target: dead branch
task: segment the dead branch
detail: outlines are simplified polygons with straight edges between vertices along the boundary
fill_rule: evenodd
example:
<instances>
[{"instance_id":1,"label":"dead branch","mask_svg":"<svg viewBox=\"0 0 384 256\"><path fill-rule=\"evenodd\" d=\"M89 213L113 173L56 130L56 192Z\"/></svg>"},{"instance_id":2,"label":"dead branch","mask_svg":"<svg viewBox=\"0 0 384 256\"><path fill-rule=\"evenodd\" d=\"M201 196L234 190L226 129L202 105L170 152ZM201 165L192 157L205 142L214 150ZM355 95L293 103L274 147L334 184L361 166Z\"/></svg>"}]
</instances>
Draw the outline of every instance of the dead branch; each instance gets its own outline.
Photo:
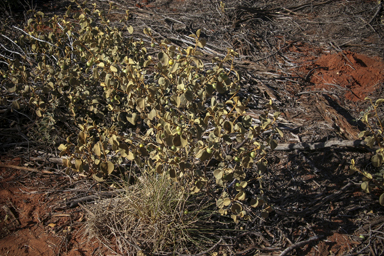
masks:
<instances>
[{"instance_id":1,"label":"dead branch","mask_svg":"<svg viewBox=\"0 0 384 256\"><path fill-rule=\"evenodd\" d=\"M33 172L39 172L47 174L53 174L55 173L45 170L38 170L33 168L21 167L23 166L9 165L0 163L0 167L7 168L9 168L21 170Z\"/></svg>"},{"instance_id":2,"label":"dead branch","mask_svg":"<svg viewBox=\"0 0 384 256\"><path fill-rule=\"evenodd\" d=\"M284 256L288 254L287 253L295 249L305 245L311 242L319 240L319 239L323 237L320 235L312 237L310 239L296 243L285 249L280 255L280 256Z\"/></svg>"},{"instance_id":3,"label":"dead branch","mask_svg":"<svg viewBox=\"0 0 384 256\"><path fill-rule=\"evenodd\" d=\"M365 141L361 140L329 140L331 141L321 142L317 142L309 143L305 142L301 143L283 143L278 145L274 150L281 151L303 150L320 150L325 148L336 147L342 147L361 148L374 151L373 150L368 148Z\"/></svg>"},{"instance_id":4,"label":"dead branch","mask_svg":"<svg viewBox=\"0 0 384 256\"><path fill-rule=\"evenodd\" d=\"M79 203L94 201L98 199L100 200L104 198L108 198L113 197L126 191L125 189L118 189L120 190L102 192L98 194L94 195L91 195L75 199L67 201L66 204L68 208L73 208L79 205Z\"/></svg>"}]
</instances>

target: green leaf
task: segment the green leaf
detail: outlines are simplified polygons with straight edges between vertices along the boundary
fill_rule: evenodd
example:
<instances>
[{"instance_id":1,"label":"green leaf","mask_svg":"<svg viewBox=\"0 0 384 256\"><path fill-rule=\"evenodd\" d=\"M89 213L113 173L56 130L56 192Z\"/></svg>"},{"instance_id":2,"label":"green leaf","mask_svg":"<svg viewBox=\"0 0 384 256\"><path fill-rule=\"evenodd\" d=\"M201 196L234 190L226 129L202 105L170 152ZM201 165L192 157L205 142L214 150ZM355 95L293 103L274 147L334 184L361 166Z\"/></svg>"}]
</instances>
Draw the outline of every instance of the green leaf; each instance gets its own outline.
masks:
<instances>
[{"instance_id":1,"label":"green leaf","mask_svg":"<svg viewBox=\"0 0 384 256\"><path fill-rule=\"evenodd\" d=\"M227 206L231 204L231 202L230 198L226 197L228 198L224 198L223 201L223 206Z\"/></svg>"},{"instance_id":2,"label":"green leaf","mask_svg":"<svg viewBox=\"0 0 384 256\"><path fill-rule=\"evenodd\" d=\"M231 202L232 201L228 198L219 198L216 203L217 207L220 209L221 209L226 206L228 206Z\"/></svg>"},{"instance_id":3,"label":"green leaf","mask_svg":"<svg viewBox=\"0 0 384 256\"><path fill-rule=\"evenodd\" d=\"M181 102L181 101L180 97L176 97L176 105L179 109Z\"/></svg>"},{"instance_id":4,"label":"green leaf","mask_svg":"<svg viewBox=\"0 0 384 256\"><path fill-rule=\"evenodd\" d=\"M137 106L136 109L140 112L142 112L145 108L146 103L144 98L138 98L136 101Z\"/></svg>"},{"instance_id":5,"label":"green leaf","mask_svg":"<svg viewBox=\"0 0 384 256\"><path fill-rule=\"evenodd\" d=\"M203 62L199 59L193 57L190 59L192 59L198 68L203 68L204 66Z\"/></svg>"},{"instance_id":6,"label":"green leaf","mask_svg":"<svg viewBox=\"0 0 384 256\"><path fill-rule=\"evenodd\" d=\"M129 151L129 149L128 145L124 143L120 143L119 147L119 151L122 157L126 157Z\"/></svg>"},{"instance_id":7,"label":"green leaf","mask_svg":"<svg viewBox=\"0 0 384 256\"><path fill-rule=\"evenodd\" d=\"M263 205L264 203L264 201L263 200L258 198L256 199L252 198L250 202L251 207L255 208Z\"/></svg>"},{"instance_id":8,"label":"green leaf","mask_svg":"<svg viewBox=\"0 0 384 256\"><path fill-rule=\"evenodd\" d=\"M137 113L133 113L131 114L127 114L126 118L128 122L129 121L132 125L136 125L136 120L137 122L138 117Z\"/></svg>"},{"instance_id":9,"label":"green leaf","mask_svg":"<svg viewBox=\"0 0 384 256\"><path fill-rule=\"evenodd\" d=\"M184 169L191 169L191 164L189 164L185 162L180 162L179 165L180 170L183 172L186 170Z\"/></svg>"},{"instance_id":10,"label":"green leaf","mask_svg":"<svg viewBox=\"0 0 384 256\"><path fill-rule=\"evenodd\" d=\"M98 175L98 173L97 175L96 173L92 175L93 180L94 179L98 182L103 182L104 180L104 178L103 177Z\"/></svg>"},{"instance_id":11,"label":"green leaf","mask_svg":"<svg viewBox=\"0 0 384 256\"><path fill-rule=\"evenodd\" d=\"M177 147L181 146L181 136L177 135L173 137L173 139L172 144Z\"/></svg>"},{"instance_id":12,"label":"green leaf","mask_svg":"<svg viewBox=\"0 0 384 256\"><path fill-rule=\"evenodd\" d=\"M65 158L61 160L63 161L62 162L63 166L68 167L70 167L70 160Z\"/></svg>"},{"instance_id":13,"label":"green leaf","mask_svg":"<svg viewBox=\"0 0 384 256\"><path fill-rule=\"evenodd\" d=\"M235 199L242 201L245 200L246 196L246 193L244 191L240 191L236 196Z\"/></svg>"},{"instance_id":14,"label":"green leaf","mask_svg":"<svg viewBox=\"0 0 384 256\"><path fill-rule=\"evenodd\" d=\"M276 128L277 132L278 132L280 137L283 138L284 136L283 132L278 128Z\"/></svg>"},{"instance_id":15,"label":"green leaf","mask_svg":"<svg viewBox=\"0 0 384 256\"><path fill-rule=\"evenodd\" d=\"M241 181L240 183L240 187L245 188L247 187L248 183L245 181Z\"/></svg>"},{"instance_id":16,"label":"green leaf","mask_svg":"<svg viewBox=\"0 0 384 256\"><path fill-rule=\"evenodd\" d=\"M272 120L270 119L266 119L268 120L265 120L262 124L261 128L264 130L271 124Z\"/></svg>"},{"instance_id":17,"label":"green leaf","mask_svg":"<svg viewBox=\"0 0 384 256\"><path fill-rule=\"evenodd\" d=\"M380 104L384 103L384 99L378 99L375 104L377 106Z\"/></svg>"},{"instance_id":18,"label":"green leaf","mask_svg":"<svg viewBox=\"0 0 384 256\"><path fill-rule=\"evenodd\" d=\"M195 186L195 192L198 192L206 186L207 182L205 179L200 178L200 180L196 181Z\"/></svg>"},{"instance_id":19,"label":"green leaf","mask_svg":"<svg viewBox=\"0 0 384 256\"><path fill-rule=\"evenodd\" d=\"M218 92L221 94L224 94L226 92L226 88L224 84L225 83L218 82L220 83L217 83L216 87Z\"/></svg>"},{"instance_id":20,"label":"green leaf","mask_svg":"<svg viewBox=\"0 0 384 256\"><path fill-rule=\"evenodd\" d=\"M197 41L197 46L201 48L205 48L203 47L205 46L207 41L204 39L199 39L198 43Z\"/></svg>"},{"instance_id":21,"label":"green leaf","mask_svg":"<svg viewBox=\"0 0 384 256\"><path fill-rule=\"evenodd\" d=\"M67 150L67 149L66 145L62 144L59 144L61 145L57 148L61 151L63 151Z\"/></svg>"},{"instance_id":22,"label":"green leaf","mask_svg":"<svg viewBox=\"0 0 384 256\"><path fill-rule=\"evenodd\" d=\"M234 203L231 208L231 211L237 215L241 213L242 209L242 206L238 203Z\"/></svg>"},{"instance_id":23,"label":"green leaf","mask_svg":"<svg viewBox=\"0 0 384 256\"><path fill-rule=\"evenodd\" d=\"M173 74L174 73L179 69L179 63L177 62L175 63L174 63L169 71L169 72Z\"/></svg>"},{"instance_id":24,"label":"green leaf","mask_svg":"<svg viewBox=\"0 0 384 256\"><path fill-rule=\"evenodd\" d=\"M163 52L159 52L158 54L158 58L160 61L160 62L163 66L167 66L169 63L169 58L167 54Z\"/></svg>"},{"instance_id":25,"label":"green leaf","mask_svg":"<svg viewBox=\"0 0 384 256\"><path fill-rule=\"evenodd\" d=\"M362 190L366 192L366 193L370 193L369 186L369 181L366 181L362 183L361 186Z\"/></svg>"},{"instance_id":26,"label":"green leaf","mask_svg":"<svg viewBox=\"0 0 384 256\"><path fill-rule=\"evenodd\" d=\"M266 161L259 161L257 164L258 169L260 172L264 172L266 171L266 167L267 163Z\"/></svg>"},{"instance_id":27,"label":"green leaf","mask_svg":"<svg viewBox=\"0 0 384 256\"><path fill-rule=\"evenodd\" d=\"M93 148L93 151L96 155L100 157L101 156L100 143L99 142L95 144Z\"/></svg>"},{"instance_id":28,"label":"green leaf","mask_svg":"<svg viewBox=\"0 0 384 256\"><path fill-rule=\"evenodd\" d=\"M43 17L44 19L44 13L40 11L39 10L36 14L36 16L39 15Z\"/></svg>"},{"instance_id":29,"label":"green leaf","mask_svg":"<svg viewBox=\"0 0 384 256\"><path fill-rule=\"evenodd\" d=\"M35 112L38 117L42 117L42 115L40 109L36 109L36 111Z\"/></svg>"},{"instance_id":30,"label":"green leaf","mask_svg":"<svg viewBox=\"0 0 384 256\"><path fill-rule=\"evenodd\" d=\"M271 207L273 206L268 206L263 210L269 213L273 212L275 210Z\"/></svg>"},{"instance_id":31,"label":"green leaf","mask_svg":"<svg viewBox=\"0 0 384 256\"><path fill-rule=\"evenodd\" d=\"M193 92L191 90L187 90L184 94L186 99L191 102L192 102L194 98L193 97Z\"/></svg>"},{"instance_id":32,"label":"green leaf","mask_svg":"<svg viewBox=\"0 0 384 256\"><path fill-rule=\"evenodd\" d=\"M375 153L374 157L373 155L371 159L372 163L375 167L379 167L382 166L383 162L383 157L382 155L377 153L376 155Z\"/></svg>"},{"instance_id":33,"label":"green leaf","mask_svg":"<svg viewBox=\"0 0 384 256\"><path fill-rule=\"evenodd\" d=\"M126 157L128 160L133 161L135 158L134 154L130 151L129 151Z\"/></svg>"},{"instance_id":34,"label":"green leaf","mask_svg":"<svg viewBox=\"0 0 384 256\"><path fill-rule=\"evenodd\" d=\"M82 170L82 163L83 163L81 159L76 159L75 162L75 167L78 172L81 172Z\"/></svg>"},{"instance_id":35,"label":"green leaf","mask_svg":"<svg viewBox=\"0 0 384 256\"><path fill-rule=\"evenodd\" d=\"M148 156L148 150L147 152L146 148L142 147L143 148L139 148L139 150L138 150L142 157L143 156L145 156L143 157Z\"/></svg>"},{"instance_id":36,"label":"green leaf","mask_svg":"<svg viewBox=\"0 0 384 256\"><path fill-rule=\"evenodd\" d=\"M192 54L193 54L194 50L194 48L195 47L189 46L186 51L188 56ZM190 35L190 37L194 37L195 39L195 35Z\"/></svg>"},{"instance_id":37,"label":"green leaf","mask_svg":"<svg viewBox=\"0 0 384 256\"><path fill-rule=\"evenodd\" d=\"M221 180L224 174L224 170L222 169L216 169L213 173L214 177L218 180Z\"/></svg>"},{"instance_id":38,"label":"green leaf","mask_svg":"<svg viewBox=\"0 0 384 256\"><path fill-rule=\"evenodd\" d=\"M145 28L144 27L143 32L145 35L150 35L151 33L151 29L149 28Z\"/></svg>"},{"instance_id":39,"label":"green leaf","mask_svg":"<svg viewBox=\"0 0 384 256\"><path fill-rule=\"evenodd\" d=\"M372 148L374 144L375 140L373 136L369 136L367 137L366 137L364 141L365 141L368 147Z\"/></svg>"},{"instance_id":40,"label":"green leaf","mask_svg":"<svg viewBox=\"0 0 384 256\"><path fill-rule=\"evenodd\" d=\"M150 113L149 112L148 117L151 121L152 120L156 117L157 113L156 109L152 109Z\"/></svg>"},{"instance_id":41,"label":"green leaf","mask_svg":"<svg viewBox=\"0 0 384 256\"><path fill-rule=\"evenodd\" d=\"M269 142L269 144L272 150L274 150L277 146L278 144L276 140L272 139L270 139Z\"/></svg>"},{"instance_id":42,"label":"green leaf","mask_svg":"<svg viewBox=\"0 0 384 256\"><path fill-rule=\"evenodd\" d=\"M384 193L382 194L381 195L379 199L379 201L380 205L384 206Z\"/></svg>"},{"instance_id":43,"label":"green leaf","mask_svg":"<svg viewBox=\"0 0 384 256\"><path fill-rule=\"evenodd\" d=\"M169 172L171 178L175 179L177 177L177 173L175 169L171 169Z\"/></svg>"},{"instance_id":44,"label":"green leaf","mask_svg":"<svg viewBox=\"0 0 384 256\"><path fill-rule=\"evenodd\" d=\"M195 156L196 159L200 159L205 151L207 150L203 149L200 149L196 155Z\"/></svg>"},{"instance_id":45,"label":"green leaf","mask_svg":"<svg viewBox=\"0 0 384 256\"><path fill-rule=\"evenodd\" d=\"M158 81L159 85L165 85L166 83L166 79L164 77L160 77Z\"/></svg>"},{"instance_id":46,"label":"green leaf","mask_svg":"<svg viewBox=\"0 0 384 256\"><path fill-rule=\"evenodd\" d=\"M201 29L198 29L196 32L196 36L199 37L200 37L201 31Z\"/></svg>"},{"instance_id":47,"label":"green leaf","mask_svg":"<svg viewBox=\"0 0 384 256\"><path fill-rule=\"evenodd\" d=\"M156 171L158 174L162 174L163 172L163 165L161 163L157 163L156 166Z\"/></svg>"},{"instance_id":48,"label":"green leaf","mask_svg":"<svg viewBox=\"0 0 384 256\"><path fill-rule=\"evenodd\" d=\"M69 84L72 86L78 86L79 84L79 82L76 78L72 77L71 79L70 77Z\"/></svg>"},{"instance_id":49,"label":"green leaf","mask_svg":"<svg viewBox=\"0 0 384 256\"><path fill-rule=\"evenodd\" d=\"M16 92L17 88L17 87L15 84L14 86L7 88L7 90L9 93L13 93ZM42 115L38 116L41 117L41 116Z\"/></svg>"},{"instance_id":50,"label":"green leaf","mask_svg":"<svg viewBox=\"0 0 384 256\"><path fill-rule=\"evenodd\" d=\"M366 130L361 132L360 132L358 136L360 138L362 138L370 135L371 134L370 131Z\"/></svg>"},{"instance_id":51,"label":"green leaf","mask_svg":"<svg viewBox=\"0 0 384 256\"><path fill-rule=\"evenodd\" d=\"M111 74L107 74L105 77L105 85L108 86L110 85L110 83L112 75Z\"/></svg>"},{"instance_id":52,"label":"green leaf","mask_svg":"<svg viewBox=\"0 0 384 256\"><path fill-rule=\"evenodd\" d=\"M132 34L134 30L132 26L128 26L127 29L130 35L131 34ZM144 28L144 32L145 34L145 30ZM148 30L147 29L147 31L148 31Z\"/></svg>"},{"instance_id":53,"label":"green leaf","mask_svg":"<svg viewBox=\"0 0 384 256\"><path fill-rule=\"evenodd\" d=\"M186 136L182 134L180 137L181 143L181 147L185 148L189 143L187 137L184 137Z\"/></svg>"},{"instance_id":54,"label":"green leaf","mask_svg":"<svg viewBox=\"0 0 384 256\"><path fill-rule=\"evenodd\" d=\"M224 131L225 129L228 133L232 133L233 131L233 126L231 122L227 121L225 121L223 125Z\"/></svg>"},{"instance_id":55,"label":"green leaf","mask_svg":"<svg viewBox=\"0 0 384 256\"><path fill-rule=\"evenodd\" d=\"M117 72L118 71L117 68L111 65L110 68L111 71L113 72Z\"/></svg>"},{"instance_id":56,"label":"green leaf","mask_svg":"<svg viewBox=\"0 0 384 256\"><path fill-rule=\"evenodd\" d=\"M109 176L114 170L114 164L110 161L108 161L107 164L107 170Z\"/></svg>"}]
</instances>

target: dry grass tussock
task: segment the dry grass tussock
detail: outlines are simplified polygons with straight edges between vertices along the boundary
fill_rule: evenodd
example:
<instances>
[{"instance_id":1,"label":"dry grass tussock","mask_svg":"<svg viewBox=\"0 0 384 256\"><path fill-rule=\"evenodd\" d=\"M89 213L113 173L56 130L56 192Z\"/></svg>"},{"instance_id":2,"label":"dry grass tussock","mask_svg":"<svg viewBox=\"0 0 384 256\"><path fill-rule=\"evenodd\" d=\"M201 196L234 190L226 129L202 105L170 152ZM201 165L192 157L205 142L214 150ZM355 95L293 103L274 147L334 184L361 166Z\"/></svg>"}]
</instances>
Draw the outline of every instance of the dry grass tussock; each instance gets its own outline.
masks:
<instances>
[{"instance_id":1,"label":"dry grass tussock","mask_svg":"<svg viewBox=\"0 0 384 256\"><path fill-rule=\"evenodd\" d=\"M102 200L94 205L84 207L87 213L85 229L90 238L96 238L108 245L117 244L116 252L125 254L142 252L153 254L162 254L166 253L177 254L202 252L216 245L220 238L214 235L213 221L211 219L215 205L205 197L199 198L190 195L185 187L173 181L166 175L145 174L138 179L136 184L126 187L126 192L115 198Z\"/></svg>"}]
</instances>

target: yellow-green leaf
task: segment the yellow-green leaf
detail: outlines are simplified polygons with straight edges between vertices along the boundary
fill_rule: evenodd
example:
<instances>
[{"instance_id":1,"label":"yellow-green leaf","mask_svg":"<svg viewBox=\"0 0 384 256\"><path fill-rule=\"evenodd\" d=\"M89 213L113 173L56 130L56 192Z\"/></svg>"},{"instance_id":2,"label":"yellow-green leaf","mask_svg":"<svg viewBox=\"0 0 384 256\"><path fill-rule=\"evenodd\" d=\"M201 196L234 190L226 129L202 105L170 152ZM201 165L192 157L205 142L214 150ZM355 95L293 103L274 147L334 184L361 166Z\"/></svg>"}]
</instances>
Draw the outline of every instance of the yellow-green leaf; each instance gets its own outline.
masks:
<instances>
[{"instance_id":1,"label":"yellow-green leaf","mask_svg":"<svg viewBox=\"0 0 384 256\"><path fill-rule=\"evenodd\" d=\"M263 205L264 201L261 199L254 199L252 198L250 202L251 207L254 207L255 208Z\"/></svg>"},{"instance_id":2,"label":"yellow-green leaf","mask_svg":"<svg viewBox=\"0 0 384 256\"><path fill-rule=\"evenodd\" d=\"M99 143L96 143L93 148L94 153L98 156L100 157L101 153L100 147Z\"/></svg>"},{"instance_id":3,"label":"yellow-green leaf","mask_svg":"<svg viewBox=\"0 0 384 256\"><path fill-rule=\"evenodd\" d=\"M236 215L240 213L242 210L242 206L240 204L236 203L234 203L231 208L232 212L236 214Z\"/></svg>"},{"instance_id":4,"label":"yellow-green leaf","mask_svg":"<svg viewBox=\"0 0 384 256\"><path fill-rule=\"evenodd\" d=\"M379 199L379 201L380 205L384 206L384 193L382 194L381 195Z\"/></svg>"},{"instance_id":5,"label":"yellow-green leaf","mask_svg":"<svg viewBox=\"0 0 384 256\"><path fill-rule=\"evenodd\" d=\"M246 196L246 193L244 191L240 191L236 196L236 199L241 201L245 200Z\"/></svg>"},{"instance_id":6,"label":"yellow-green leaf","mask_svg":"<svg viewBox=\"0 0 384 256\"><path fill-rule=\"evenodd\" d=\"M63 151L67 150L67 147L63 144L59 144L61 145L57 148L61 151Z\"/></svg>"},{"instance_id":7,"label":"yellow-green leaf","mask_svg":"<svg viewBox=\"0 0 384 256\"><path fill-rule=\"evenodd\" d=\"M114 168L114 164L112 162L108 161L107 163L108 167L108 173L109 175L113 172Z\"/></svg>"},{"instance_id":8,"label":"yellow-green leaf","mask_svg":"<svg viewBox=\"0 0 384 256\"><path fill-rule=\"evenodd\" d=\"M126 157L128 160L133 161L135 159L134 154L130 151L129 151Z\"/></svg>"},{"instance_id":9,"label":"yellow-green leaf","mask_svg":"<svg viewBox=\"0 0 384 256\"><path fill-rule=\"evenodd\" d=\"M231 202L230 198L224 198L223 201L223 205L226 206L230 205L231 203Z\"/></svg>"},{"instance_id":10,"label":"yellow-green leaf","mask_svg":"<svg viewBox=\"0 0 384 256\"><path fill-rule=\"evenodd\" d=\"M132 26L128 26L127 29L130 35L131 34L132 34L134 30Z\"/></svg>"},{"instance_id":11,"label":"yellow-green leaf","mask_svg":"<svg viewBox=\"0 0 384 256\"><path fill-rule=\"evenodd\" d=\"M110 68L111 71L113 72L117 72L117 68L111 65Z\"/></svg>"}]
</instances>

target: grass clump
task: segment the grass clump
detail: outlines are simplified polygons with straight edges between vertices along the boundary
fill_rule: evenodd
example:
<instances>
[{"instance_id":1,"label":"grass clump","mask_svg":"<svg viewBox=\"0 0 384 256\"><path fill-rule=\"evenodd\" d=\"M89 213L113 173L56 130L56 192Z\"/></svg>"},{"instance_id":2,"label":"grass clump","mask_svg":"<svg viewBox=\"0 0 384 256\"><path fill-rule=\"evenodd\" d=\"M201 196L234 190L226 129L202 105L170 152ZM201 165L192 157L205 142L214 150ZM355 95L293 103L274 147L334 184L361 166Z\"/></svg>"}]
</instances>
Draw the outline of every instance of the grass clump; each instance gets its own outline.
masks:
<instances>
[{"instance_id":1,"label":"grass clump","mask_svg":"<svg viewBox=\"0 0 384 256\"><path fill-rule=\"evenodd\" d=\"M213 228L208 227L213 213L210 209L214 203L208 201L204 198L192 198L184 187L174 182L166 175L150 174L146 173L138 179L136 184L126 187L126 192L115 198L102 200L95 205L86 207L87 213L86 230L90 238L96 237L104 243L113 243L117 245L119 253L135 253L142 252L151 254L176 253L194 253L212 248L220 239L212 235Z\"/></svg>"}]
</instances>

